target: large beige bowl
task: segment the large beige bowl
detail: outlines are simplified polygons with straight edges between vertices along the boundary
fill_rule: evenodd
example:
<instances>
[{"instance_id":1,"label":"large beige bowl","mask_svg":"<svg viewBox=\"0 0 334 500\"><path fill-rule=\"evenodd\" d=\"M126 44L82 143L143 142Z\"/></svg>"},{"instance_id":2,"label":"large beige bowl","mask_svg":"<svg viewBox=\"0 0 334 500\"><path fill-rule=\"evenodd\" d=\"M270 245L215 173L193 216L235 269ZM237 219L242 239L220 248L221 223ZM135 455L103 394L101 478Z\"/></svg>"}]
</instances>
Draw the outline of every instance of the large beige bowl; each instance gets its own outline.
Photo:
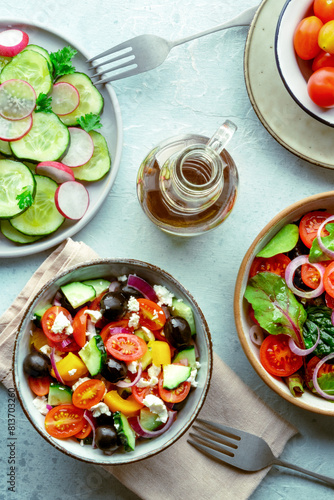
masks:
<instances>
[{"instance_id":1,"label":"large beige bowl","mask_svg":"<svg viewBox=\"0 0 334 500\"><path fill-rule=\"evenodd\" d=\"M249 330L252 323L248 314L248 303L244 298L244 294L247 284L251 264L255 256L282 227L288 223L299 220L306 213L314 210L325 209L334 214L334 191L311 196L291 205L281 212L268 223L256 238L248 250L241 264L236 283L234 299L234 311L236 326L240 342L249 361L257 373L269 387L285 399L295 405L312 412L317 413L334 416L334 403L317 396L306 390L302 397L293 397L285 383L281 379L270 375L263 367L259 358L259 348L252 343L249 334Z\"/></svg>"},{"instance_id":2,"label":"large beige bowl","mask_svg":"<svg viewBox=\"0 0 334 500\"><path fill-rule=\"evenodd\" d=\"M15 342L13 362L14 383L20 403L24 412L32 424L42 437L57 449L74 458L97 465L114 465L131 463L152 456L168 447L177 441L191 425L197 416L204 402L209 386L212 369L212 349L211 336L205 319L201 310L192 296L182 285L169 274L156 266L135 260L126 259L122 260L103 259L81 264L75 266L51 280L36 294L20 325ZM198 387L190 393L184 406L179 412L176 420L168 431L156 438L149 440L144 440L131 453L117 452L110 456L104 455L101 451L90 446L80 446L78 442L70 439L61 440L51 437L44 428L44 418L33 405L34 396L29 387L26 377L23 372L23 360L30 350L30 339L31 319L35 310L44 306L51 301L60 286L73 281L81 281L96 278L110 278L131 274L136 274L152 284L160 284L166 287L176 296L192 307L194 314L196 326L196 342L199 352L201 366L197 374Z\"/></svg>"}]
</instances>

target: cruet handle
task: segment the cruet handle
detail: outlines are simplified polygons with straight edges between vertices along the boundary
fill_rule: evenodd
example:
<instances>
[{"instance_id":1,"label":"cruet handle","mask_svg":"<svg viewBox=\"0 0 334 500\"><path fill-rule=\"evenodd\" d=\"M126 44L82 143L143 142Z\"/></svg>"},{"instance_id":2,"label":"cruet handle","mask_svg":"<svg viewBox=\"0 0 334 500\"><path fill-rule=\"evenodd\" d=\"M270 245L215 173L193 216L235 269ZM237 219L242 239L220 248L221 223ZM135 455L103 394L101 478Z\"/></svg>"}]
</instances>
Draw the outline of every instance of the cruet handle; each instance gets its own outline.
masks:
<instances>
[{"instance_id":1,"label":"cruet handle","mask_svg":"<svg viewBox=\"0 0 334 500\"><path fill-rule=\"evenodd\" d=\"M211 147L218 154L220 154L230 140L237 129L237 127L234 123L227 119L218 129L208 142L207 146Z\"/></svg>"}]
</instances>

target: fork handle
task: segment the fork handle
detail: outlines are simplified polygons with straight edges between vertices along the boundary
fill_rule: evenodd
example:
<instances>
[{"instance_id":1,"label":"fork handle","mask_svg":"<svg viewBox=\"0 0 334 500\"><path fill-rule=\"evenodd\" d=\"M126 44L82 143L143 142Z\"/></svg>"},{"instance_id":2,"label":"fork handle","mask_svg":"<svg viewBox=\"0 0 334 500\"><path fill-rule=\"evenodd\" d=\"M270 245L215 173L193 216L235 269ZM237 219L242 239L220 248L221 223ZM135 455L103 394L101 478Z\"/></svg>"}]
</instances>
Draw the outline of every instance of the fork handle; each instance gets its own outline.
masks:
<instances>
[{"instance_id":1,"label":"fork handle","mask_svg":"<svg viewBox=\"0 0 334 500\"><path fill-rule=\"evenodd\" d=\"M240 14L232 19L220 25L197 34L189 36L185 38L170 42L169 43L171 48L185 43L190 41L207 35L212 33L232 27L241 26L249 26L254 16L258 6L247 9Z\"/></svg>"},{"instance_id":2,"label":"fork handle","mask_svg":"<svg viewBox=\"0 0 334 500\"><path fill-rule=\"evenodd\" d=\"M322 475L312 471L306 469L299 466L282 460L276 459L273 462L273 464L281 466L295 470L314 477L328 483L329 484L333 486L334 486L334 478Z\"/></svg>"}]
</instances>

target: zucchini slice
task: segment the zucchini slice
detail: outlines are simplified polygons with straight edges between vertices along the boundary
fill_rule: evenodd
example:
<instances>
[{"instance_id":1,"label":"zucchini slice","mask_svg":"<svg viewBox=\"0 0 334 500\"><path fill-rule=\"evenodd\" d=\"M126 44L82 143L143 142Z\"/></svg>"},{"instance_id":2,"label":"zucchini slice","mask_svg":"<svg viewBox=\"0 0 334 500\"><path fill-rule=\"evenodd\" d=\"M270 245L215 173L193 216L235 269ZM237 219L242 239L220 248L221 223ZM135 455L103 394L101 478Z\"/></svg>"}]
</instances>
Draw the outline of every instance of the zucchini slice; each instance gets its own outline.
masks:
<instances>
[{"instance_id":1,"label":"zucchini slice","mask_svg":"<svg viewBox=\"0 0 334 500\"><path fill-rule=\"evenodd\" d=\"M45 176L35 175L35 179L37 184L37 189L34 203L22 214L14 218L11 222L12 226L19 231L27 235L34 236L43 236L52 233L58 229L65 219L57 210L54 199L55 193L58 186L56 182Z\"/></svg>"},{"instance_id":2,"label":"zucchini slice","mask_svg":"<svg viewBox=\"0 0 334 500\"><path fill-rule=\"evenodd\" d=\"M24 204L25 193L33 198L34 198L36 190L36 183L33 175L27 166L20 162L4 159L0 159L0 219L8 219L17 216L25 211L29 206Z\"/></svg>"},{"instance_id":3,"label":"zucchini slice","mask_svg":"<svg viewBox=\"0 0 334 500\"><path fill-rule=\"evenodd\" d=\"M68 146L70 138L68 129L59 119L54 113L37 112L39 113L33 113L33 125L30 131L22 139L10 142L11 149L16 157L23 159L40 162L45 161L56 161L64 154Z\"/></svg>"},{"instance_id":4,"label":"zucchini slice","mask_svg":"<svg viewBox=\"0 0 334 500\"><path fill-rule=\"evenodd\" d=\"M91 131L89 134L93 141L94 147L94 151L92 156L90 160L85 164L79 167L74 168L73 171L76 180L87 181L91 182L99 180L106 175L106 173L110 170L111 164L111 159L108 148L107 143L104 137L99 133L95 131Z\"/></svg>"}]
</instances>

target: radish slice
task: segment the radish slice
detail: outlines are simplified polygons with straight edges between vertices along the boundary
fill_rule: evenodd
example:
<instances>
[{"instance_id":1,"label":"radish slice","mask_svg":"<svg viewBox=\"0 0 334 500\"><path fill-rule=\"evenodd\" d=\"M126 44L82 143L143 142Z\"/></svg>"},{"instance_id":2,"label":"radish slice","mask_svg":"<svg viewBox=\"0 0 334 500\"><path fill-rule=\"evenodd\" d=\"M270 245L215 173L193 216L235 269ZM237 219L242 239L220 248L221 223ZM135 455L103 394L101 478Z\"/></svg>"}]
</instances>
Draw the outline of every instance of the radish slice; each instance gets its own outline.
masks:
<instances>
[{"instance_id":1,"label":"radish slice","mask_svg":"<svg viewBox=\"0 0 334 500\"><path fill-rule=\"evenodd\" d=\"M30 115L34 110L36 103L36 94L34 89L28 82L17 79L12 79L6 81L0 85L0 115L5 118L11 120L20 120Z\"/></svg>"},{"instance_id":2,"label":"radish slice","mask_svg":"<svg viewBox=\"0 0 334 500\"><path fill-rule=\"evenodd\" d=\"M13 120L8 120L0 116L0 139L6 141L13 141L18 140L25 136L30 130L32 126L33 122L32 116L30 115L22 120L18 120L12 121Z\"/></svg>"},{"instance_id":3,"label":"radish slice","mask_svg":"<svg viewBox=\"0 0 334 500\"><path fill-rule=\"evenodd\" d=\"M9 57L13 57L23 50L29 43L29 39L28 34L18 29L11 29L0 32L0 56Z\"/></svg>"},{"instance_id":4,"label":"radish slice","mask_svg":"<svg viewBox=\"0 0 334 500\"><path fill-rule=\"evenodd\" d=\"M66 82L59 82L53 85L53 89L51 94L52 100L51 106L54 113L61 116L66 115L74 111L78 106L80 101L79 92L73 85Z\"/></svg>"},{"instance_id":5,"label":"radish slice","mask_svg":"<svg viewBox=\"0 0 334 500\"><path fill-rule=\"evenodd\" d=\"M70 144L66 154L62 159L62 163L68 166L73 168L81 166L88 162L93 155L94 147L93 141L89 134L85 131L79 128L73 127L68 128L70 135Z\"/></svg>"},{"instance_id":6,"label":"radish slice","mask_svg":"<svg viewBox=\"0 0 334 500\"><path fill-rule=\"evenodd\" d=\"M55 203L58 210L63 217L73 220L77 220L81 219L86 212L88 208L89 204L89 195L87 189L80 183L76 181L69 181L59 185L55 193Z\"/></svg>"},{"instance_id":7,"label":"radish slice","mask_svg":"<svg viewBox=\"0 0 334 500\"><path fill-rule=\"evenodd\" d=\"M44 175L52 179L59 184L69 181L74 181L75 179L74 175L71 169L65 165L59 162L51 161L40 162L36 167L36 174Z\"/></svg>"}]
</instances>

